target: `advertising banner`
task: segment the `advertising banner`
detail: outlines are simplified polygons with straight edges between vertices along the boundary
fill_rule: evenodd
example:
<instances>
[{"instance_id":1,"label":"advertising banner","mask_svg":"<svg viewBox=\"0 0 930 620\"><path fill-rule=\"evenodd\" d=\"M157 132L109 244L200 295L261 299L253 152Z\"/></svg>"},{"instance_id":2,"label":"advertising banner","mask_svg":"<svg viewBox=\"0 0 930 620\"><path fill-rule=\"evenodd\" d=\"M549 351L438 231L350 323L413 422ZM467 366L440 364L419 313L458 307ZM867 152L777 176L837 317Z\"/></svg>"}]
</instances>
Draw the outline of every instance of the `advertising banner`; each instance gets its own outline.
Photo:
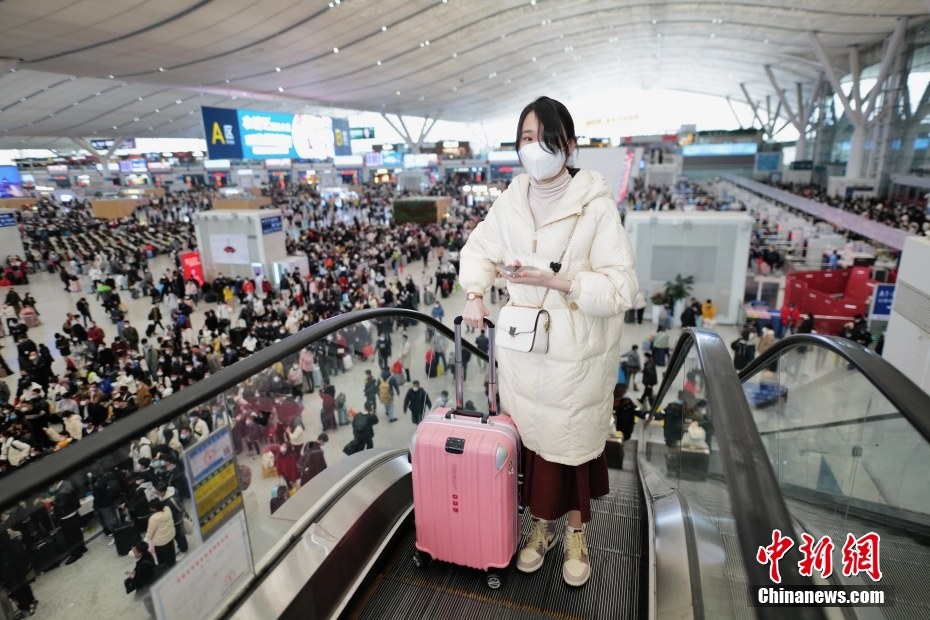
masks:
<instances>
[{"instance_id":1,"label":"advertising banner","mask_svg":"<svg viewBox=\"0 0 930 620\"><path fill-rule=\"evenodd\" d=\"M346 156L352 154L351 139L351 132L348 120L340 118L334 118L332 121L335 149L334 151L336 156Z\"/></svg>"},{"instance_id":2,"label":"advertising banner","mask_svg":"<svg viewBox=\"0 0 930 620\"><path fill-rule=\"evenodd\" d=\"M332 159L337 152L332 119L312 115L203 107L202 111L208 152L211 159L255 159L282 158L316 160ZM348 125L346 121L344 142L348 145Z\"/></svg>"},{"instance_id":3,"label":"advertising banner","mask_svg":"<svg viewBox=\"0 0 930 620\"><path fill-rule=\"evenodd\" d=\"M22 181L20 173L15 165L2 165L0 168L0 198L18 198L24 196L22 185Z\"/></svg>"},{"instance_id":4,"label":"advertising banner","mask_svg":"<svg viewBox=\"0 0 930 620\"><path fill-rule=\"evenodd\" d=\"M246 265L251 264L251 259L248 244L248 236L243 234L210 234L210 245L211 255L215 263L224 264L241 264Z\"/></svg>"},{"instance_id":5,"label":"advertising banner","mask_svg":"<svg viewBox=\"0 0 930 620\"><path fill-rule=\"evenodd\" d=\"M204 281L203 269L200 254L196 251L180 254L183 276L185 280L193 279L197 281L200 286Z\"/></svg>"}]
</instances>

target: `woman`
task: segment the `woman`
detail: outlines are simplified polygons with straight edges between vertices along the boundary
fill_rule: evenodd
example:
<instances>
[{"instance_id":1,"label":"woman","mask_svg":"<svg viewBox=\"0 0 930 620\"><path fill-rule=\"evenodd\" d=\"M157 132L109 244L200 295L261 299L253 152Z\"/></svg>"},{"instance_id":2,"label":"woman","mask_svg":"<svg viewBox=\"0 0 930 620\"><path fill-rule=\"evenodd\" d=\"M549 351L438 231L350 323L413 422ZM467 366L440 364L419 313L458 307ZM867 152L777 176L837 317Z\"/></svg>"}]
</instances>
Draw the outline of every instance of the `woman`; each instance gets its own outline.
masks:
<instances>
[{"instance_id":1,"label":"woman","mask_svg":"<svg viewBox=\"0 0 930 620\"><path fill-rule=\"evenodd\" d=\"M149 502L150 515L148 521L145 542L154 548L154 553L159 565L171 566L175 564L176 560L174 541L176 532L173 516L169 507L161 500L156 498Z\"/></svg>"},{"instance_id":2,"label":"woman","mask_svg":"<svg viewBox=\"0 0 930 620\"><path fill-rule=\"evenodd\" d=\"M563 104L543 96L522 111L517 129L520 160L529 173L517 177L474 230L461 252L460 282L469 295L462 315L467 326L480 329L489 312L482 297L493 285L500 264L529 265L505 277L511 304L544 307L550 315L549 346L547 354L520 353L498 347L501 410L512 416L523 440L524 501L534 516L533 526L516 564L522 572L535 572L542 565L545 553L556 543L555 520L568 513L563 548L563 578L568 585L582 586L591 576L584 527L591 517L590 500L609 493L604 444L610 422L624 311L631 306L638 288L631 245L621 223L610 190L600 173L567 168L567 157L577 146L572 118Z\"/></svg>"}]
</instances>

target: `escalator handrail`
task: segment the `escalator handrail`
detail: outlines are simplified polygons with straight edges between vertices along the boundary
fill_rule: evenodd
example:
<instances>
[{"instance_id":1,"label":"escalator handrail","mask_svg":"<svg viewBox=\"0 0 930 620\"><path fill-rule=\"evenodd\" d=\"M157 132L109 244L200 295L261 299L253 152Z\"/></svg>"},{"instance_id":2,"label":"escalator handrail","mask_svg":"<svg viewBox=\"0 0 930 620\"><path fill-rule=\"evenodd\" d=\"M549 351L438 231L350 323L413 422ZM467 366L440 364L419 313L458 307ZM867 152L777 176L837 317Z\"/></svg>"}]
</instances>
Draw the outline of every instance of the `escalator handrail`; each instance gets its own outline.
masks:
<instances>
[{"instance_id":1,"label":"escalator handrail","mask_svg":"<svg viewBox=\"0 0 930 620\"><path fill-rule=\"evenodd\" d=\"M412 310L397 308L376 308L345 313L318 323L267 347L199 382L175 393L111 424L102 431L83 438L76 444L27 464L3 477L0 487L0 507L7 507L53 482L68 476L116 450L127 448L132 440L141 437L151 430L206 402L277 362L321 340L330 334L360 322L386 318L410 318L429 326L451 339L455 336L453 330L431 316ZM486 360L486 356L474 344L463 339L463 345L474 355Z\"/></svg>"},{"instance_id":2,"label":"escalator handrail","mask_svg":"<svg viewBox=\"0 0 930 620\"><path fill-rule=\"evenodd\" d=\"M793 523L786 506L726 344L716 332L686 327L679 337L651 411L653 415L678 376L691 349L695 350L703 371L705 395L712 411L715 433L728 489L743 561L749 583L753 585L770 585L768 567L756 561L756 549L772 539L773 531L793 532ZM814 581L794 571L782 571L782 586L812 586ZM797 619L824 618L820 610L809 608L796 608ZM769 617L767 612L780 610L762 607L758 610L761 617Z\"/></svg>"},{"instance_id":3,"label":"escalator handrail","mask_svg":"<svg viewBox=\"0 0 930 620\"><path fill-rule=\"evenodd\" d=\"M819 334L796 334L776 342L773 346L757 357L739 372L740 381L744 382L756 373L770 365L786 352L801 346L812 346L822 348L839 355L870 382L918 431L926 440L930 442L930 396L888 361L870 349L848 339L839 337Z\"/></svg>"}]
</instances>

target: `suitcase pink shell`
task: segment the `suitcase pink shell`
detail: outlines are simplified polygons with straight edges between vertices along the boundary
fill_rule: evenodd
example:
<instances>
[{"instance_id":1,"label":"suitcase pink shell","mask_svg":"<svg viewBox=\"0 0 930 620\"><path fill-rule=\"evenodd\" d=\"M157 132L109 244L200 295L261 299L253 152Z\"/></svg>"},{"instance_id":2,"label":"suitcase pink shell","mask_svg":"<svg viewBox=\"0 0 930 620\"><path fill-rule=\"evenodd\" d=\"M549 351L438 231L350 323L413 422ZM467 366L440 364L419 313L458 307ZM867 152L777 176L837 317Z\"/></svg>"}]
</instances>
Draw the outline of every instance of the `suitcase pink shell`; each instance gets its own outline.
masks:
<instances>
[{"instance_id":1,"label":"suitcase pink shell","mask_svg":"<svg viewBox=\"0 0 930 620\"><path fill-rule=\"evenodd\" d=\"M435 559L481 570L507 567L515 553L519 541L518 482L520 439L509 416L492 416L486 425L477 418L458 416L446 420L447 409L439 409L424 418L411 441L416 548Z\"/></svg>"}]
</instances>

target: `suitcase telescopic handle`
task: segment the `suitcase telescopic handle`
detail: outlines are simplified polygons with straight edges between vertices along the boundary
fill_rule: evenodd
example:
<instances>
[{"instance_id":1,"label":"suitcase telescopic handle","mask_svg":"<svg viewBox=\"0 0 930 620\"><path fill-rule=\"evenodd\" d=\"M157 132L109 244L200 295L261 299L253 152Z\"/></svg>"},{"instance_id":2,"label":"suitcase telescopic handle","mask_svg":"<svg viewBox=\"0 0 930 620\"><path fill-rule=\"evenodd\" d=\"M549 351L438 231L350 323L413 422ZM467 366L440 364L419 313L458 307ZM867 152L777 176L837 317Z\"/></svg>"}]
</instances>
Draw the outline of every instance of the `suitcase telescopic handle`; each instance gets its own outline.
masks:
<instances>
[{"instance_id":1,"label":"suitcase telescopic handle","mask_svg":"<svg viewBox=\"0 0 930 620\"><path fill-rule=\"evenodd\" d=\"M481 417L483 423L487 423L488 417L497 414L497 374L495 350L495 323L488 317L483 317L484 323L488 330L489 347L488 354L489 361L488 388L489 409L487 414L475 412L464 412L464 397L461 325L463 318L460 314L454 318L455 340L454 367L455 393L457 414L473 417ZM452 415L451 411L446 414L447 419L451 419Z\"/></svg>"}]
</instances>

